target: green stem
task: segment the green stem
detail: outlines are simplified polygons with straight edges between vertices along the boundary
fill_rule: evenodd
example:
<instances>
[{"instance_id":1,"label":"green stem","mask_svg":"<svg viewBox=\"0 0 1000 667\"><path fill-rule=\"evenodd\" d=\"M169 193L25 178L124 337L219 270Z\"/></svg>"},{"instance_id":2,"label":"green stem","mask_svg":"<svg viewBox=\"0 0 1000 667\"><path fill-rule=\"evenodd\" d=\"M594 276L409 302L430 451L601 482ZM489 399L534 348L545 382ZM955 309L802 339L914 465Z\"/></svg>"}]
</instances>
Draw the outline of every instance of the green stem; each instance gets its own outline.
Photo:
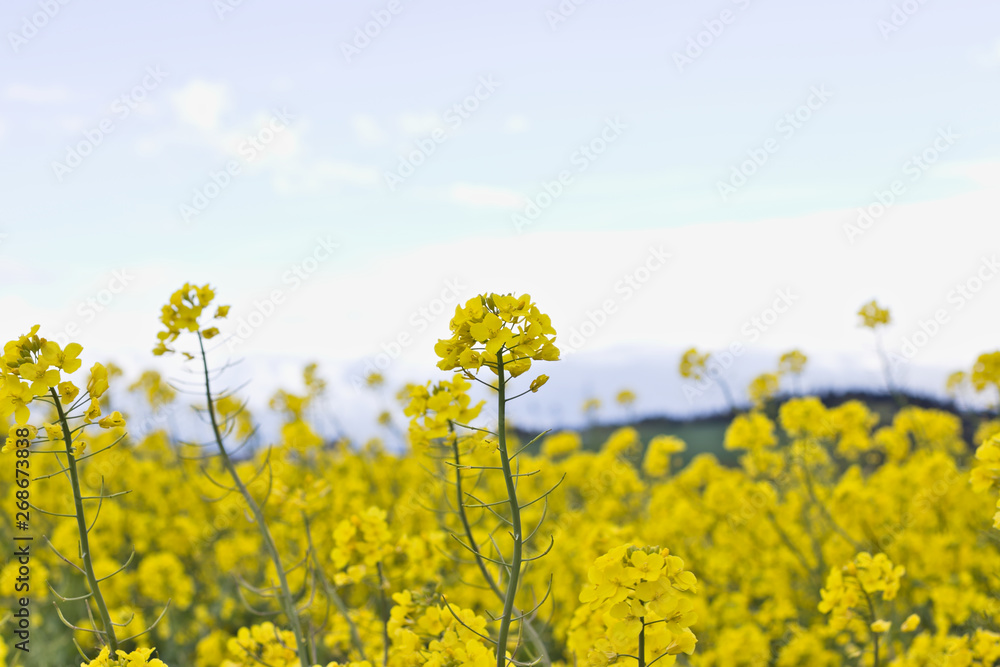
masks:
<instances>
[{"instance_id":1,"label":"green stem","mask_svg":"<svg viewBox=\"0 0 1000 667\"><path fill-rule=\"evenodd\" d=\"M876 343L876 347L883 369L888 391L897 404L898 408L906 407L907 402L904 396L897 388L892 372L891 362L885 349L880 332L875 331Z\"/></svg>"},{"instance_id":2,"label":"green stem","mask_svg":"<svg viewBox=\"0 0 1000 667\"><path fill-rule=\"evenodd\" d=\"M736 413L737 409L734 397L720 370L720 375L716 380L732 413Z\"/></svg>"},{"instance_id":3,"label":"green stem","mask_svg":"<svg viewBox=\"0 0 1000 667\"><path fill-rule=\"evenodd\" d=\"M874 607L868 592L866 591L861 583L860 579L858 579L858 584L865 596L870 616L870 622L874 622L876 619ZM878 633L873 633L874 657L874 662L873 667L879 667L880 660L879 641Z\"/></svg>"},{"instance_id":4,"label":"green stem","mask_svg":"<svg viewBox=\"0 0 1000 667\"><path fill-rule=\"evenodd\" d=\"M767 515L774 529L781 540L797 558L807 574L815 575L816 571L809 564L803 553L792 541L787 533L781 527L773 511L768 510Z\"/></svg>"},{"instance_id":5,"label":"green stem","mask_svg":"<svg viewBox=\"0 0 1000 667\"><path fill-rule=\"evenodd\" d=\"M382 622L383 636L383 667L388 667L390 647L390 639L388 627L388 623L390 618L388 603L385 593L386 581L383 570L382 563L378 561L377 565L378 583L380 603L380 613Z\"/></svg>"},{"instance_id":6,"label":"green stem","mask_svg":"<svg viewBox=\"0 0 1000 667\"><path fill-rule=\"evenodd\" d=\"M306 516L303 511L303 522L306 530L307 540L312 558L315 565L315 573L318 580L328 597L332 601L347 623L352 643L359 655L361 661L367 661L363 642L355 622L350 616L348 607L325 575L312 541L310 526Z\"/></svg>"},{"instance_id":7,"label":"green stem","mask_svg":"<svg viewBox=\"0 0 1000 667\"><path fill-rule=\"evenodd\" d=\"M523 541L520 511L505 435L505 383L503 355L503 348L497 352L498 394L498 434L501 463L507 490L511 514L513 549L512 557L509 566L509 575L497 645L497 667L506 667L506 649L514 608L514 599L517 592L522 562Z\"/></svg>"},{"instance_id":8,"label":"green stem","mask_svg":"<svg viewBox=\"0 0 1000 667\"><path fill-rule=\"evenodd\" d=\"M60 423L62 427L67 453L70 477L74 500L78 530L80 538L83 564L88 584L104 628L103 634L107 640L111 655L116 655L118 644L113 625L107 605L100 590L99 584L94 570L90 548L88 531L84 510L76 460L73 453L72 432L58 395L54 388L50 388Z\"/></svg>"},{"instance_id":9,"label":"green stem","mask_svg":"<svg viewBox=\"0 0 1000 667\"><path fill-rule=\"evenodd\" d=\"M302 666L311 664L297 609L288 586L286 574L281 562L276 546L268 528L262 511L241 479L235 466L224 447L223 440L216 417L210 384L210 378L202 336L198 331L199 345L203 364L208 412L216 443L223 463L237 488L250 508L262 537L269 555L276 569L279 581L282 602L296 640L297 652Z\"/></svg>"},{"instance_id":10,"label":"green stem","mask_svg":"<svg viewBox=\"0 0 1000 667\"><path fill-rule=\"evenodd\" d=\"M639 634L638 641L638 650L637 655L638 663L638 667L645 667L645 639L644 632L646 624L644 619L640 619L642 622L642 627Z\"/></svg>"},{"instance_id":11,"label":"green stem","mask_svg":"<svg viewBox=\"0 0 1000 667\"><path fill-rule=\"evenodd\" d=\"M477 564L483 577L496 595L503 601L506 597L499 585L489 571L475 541L464 503L464 493L462 487L461 465L460 454L457 437L453 441L453 453L456 466L456 488L458 512L465 534ZM522 622L526 632L537 650L543 665L551 665L551 659L541 637L530 621L526 616ZM516 615L522 615L516 606L512 612ZM449 430L454 433L454 426L449 423Z\"/></svg>"},{"instance_id":12,"label":"green stem","mask_svg":"<svg viewBox=\"0 0 1000 667\"><path fill-rule=\"evenodd\" d=\"M810 498L833 529L842 537L851 544L855 551L863 551L864 547L861 543L857 542L838 524L822 501L820 501L815 491L810 473L805 463L800 462L803 473L807 491Z\"/></svg>"}]
</instances>

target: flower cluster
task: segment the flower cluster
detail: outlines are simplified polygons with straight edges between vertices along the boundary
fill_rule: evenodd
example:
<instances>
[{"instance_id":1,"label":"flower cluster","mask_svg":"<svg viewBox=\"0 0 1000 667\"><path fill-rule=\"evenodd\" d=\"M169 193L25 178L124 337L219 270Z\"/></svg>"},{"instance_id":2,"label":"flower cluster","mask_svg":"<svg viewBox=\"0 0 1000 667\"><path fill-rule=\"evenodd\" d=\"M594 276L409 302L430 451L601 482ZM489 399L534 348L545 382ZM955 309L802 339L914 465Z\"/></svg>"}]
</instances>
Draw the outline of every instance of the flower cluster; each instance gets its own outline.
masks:
<instances>
[{"instance_id":1,"label":"flower cluster","mask_svg":"<svg viewBox=\"0 0 1000 667\"><path fill-rule=\"evenodd\" d=\"M487 620L468 609L463 609L454 604L436 605L422 595L408 590L392 595L394 603L386 630L393 644L389 654L389 664L393 666L428 667L490 667L495 664L496 649L482 639L487 635Z\"/></svg>"},{"instance_id":2,"label":"flower cluster","mask_svg":"<svg viewBox=\"0 0 1000 667\"><path fill-rule=\"evenodd\" d=\"M160 321L167 329L157 333L158 342L152 353L157 356L177 351L167 345L177 339L182 331L199 332L204 338L209 339L217 335L220 331L215 327L200 328L199 320L205 308L209 306L215 296L214 290L207 284L200 287L186 282L183 287L172 294L167 304L162 307ZM229 309L228 305L216 307L214 318L219 319L227 317Z\"/></svg>"},{"instance_id":3,"label":"flower cluster","mask_svg":"<svg viewBox=\"0 0 1000 667\"><path fill-rule=\"evenodd\" d=\"M679 366L679 373L684 379L700 380L707 367L707 363L710 357L708 353L702 354L695 348L689 348L682 356Z\"/></svg>"},{"instance_id":4,"label":"flower cluster","mask_svg":"<svg viewBox=\"0 0 1000 667\"><path fill-rule=\"evenodd\" d=\"M786 373L797 375L802 373L808 361L808 357L799 350L792 350L780 356L779 363L779 373L783 374Z\"/></svg>"},{"instance_id":5,"label":"flower cluster","mask_svg":"<svg viewBox=\"0 0 1000 667\"><path fill-rule=\"evenodd\" d=\"M880 307L874 299L864 305L857 313L861 319L861 325L871 329L875 329L880 326L884 326L889 324L891 320L889 310Z\"/></svg>"},{"instance_id":6,"label":"flower cluster","mask_svg":"<svg viewBox=\"0 0 1000 667\"><path fill-rule=\"evenodd\" d=\"M71 412L80 391L68 377L80 369L82 362L79 357L83 347L76 343L69 343L64 350L57 342L40 338L37 334L39 326L35 325L29 333L6 343L0 362L0 419L7 420L13 415L16 426L26 426L31 414L30 404L35 401L51 404L57 399L66 412ZM109 387L107 369L99 362L92 366L86 386L89 404L83 415L86 425L98 420L99 426L106 429L125 426L125 420L118 411L102 419L100 400ZM59 424L44 424L50 441L64 436Z\"/></svg>"},{"instance_id":7,"label":"flower cluster","mask_svg":"<svg viewBox=\"0 0 1000 667\"><path fill-rule=\"evenodd\" d=\"M529 370L532 360L559 360L559 351L554 343L555 331L548 316L540 312L528 294L520 296L491 294L474 297L466 302L465 306L457 306L455 315L450 323L451 338L440 340L435 346L435 351L441 359L437 366L443 370L460 368L469 372L476 372L484 366L498 374L499 364L514 377Z\"/></svg>"},{"instance_id":8,"label":"flower cluster","mask_svg":"<svg viewBox=\"0 0 1000 667\"><path fill-rule=\"evenodd\" d=\"M130 652L122 650L117 650L117 657L111 657L109 649L105 647L101 651L97 658L87 663L81 663L81 667L168 667L165 663L155 658L149 659L155 649L149 648L140 648Z\"/></svg>"},{"instance_id":9,"label":"flower cluster","mask_svg":"<svg viewBox=\"0 0 1000 667\"><path fill-rule=\"evenodd\" d=\"M30 414L29 404L38 397L49 394L54 388L62 404L66 405L73 402L80 390L68 379L64 380L62 374L73 374L83 363L78 359L83 347L76 343L69 343L64 350L54 341L49 341L38 336L39 325L34 325L28 333L6 343L0 361L0 419L7 420L13 415L18 426L27 424ZM98 399L106 387L106 378L101 391L93 392Z\"/></svg>"},{"instance_id":10,"label":"flower cluster","mask_svg":"<svg viewBox=\"0 0 1000 667\"><path fill-rule=\"evenodd\" d=\"M882 600L891 601L897 596L905 567L894 565L883 552L873 556L867 552L861 552L850 562L841 568L832 569L827 579L826 586L820 593L822 599L818 606L819 612L831 614L831 625L838 629L846 627L858 619L867 617L872 632L886 632L890 626L888 622L875 617L873 596L879 592Z\"/></svg>"},{"instance_id":11,"label":"flower cluster","mask_svg":"<svg viewBox=\"0 0 1000 667\"><path fill-rule=\"evenodd\" d=\"M433 439L454 437L453 428L454 423L466 425L478 417L486 401L481 401L473 405L468 392L472 385L459 373L455 373L451 380L443 380L432 385L429 381L426 385L409 385L406 390L407 403L403 414L410 418L409 432L412 445L425 445Z\"/></svg>"},{"instance_id":12,"label":"flower cluster","mask_svg":"<svg viewBox=\"0 0 1000 667\"><path fill-rule=\"evenodd\" d=\"M336 572L334 581L338 586L361 580L375 570L376 566L392 553L391 535L386 520L386 512L378 507L370 507L364 512L341 521L334 530L335 545L331 552L330 557Z\"/></svg>"},{"instance_id":13,"label":"flower cluster","mask_svg":"<svg viewBox=\"0 0 1000 667\"><path fill-rule=\"evenodd\" d=\"M674 436L660 435L652 438L648 443L642 465L643 471L651 477L661 477L669 473L671 465L672 455L686 451L686 442Z\"/></svg>"},{"instance_id":14,"label":"flower cluster","mask_svg":"<svg viewBox=\"0 0 1000 667\"><path fill-rule=\"evenodd\" d=\"M748 394L754 409L762 409L767 402L776 395L780 387L780 379L778 374L774 373L764 373L757 376L750 384L748 388Z\"/></svg>"},{"instance_id":15,"label":"flower cluster","mask_svg":"<svg viewBox=\"0 0 1000 667\"><path fill-rule=\"evenodd\" d=\"M982 492L1000 487L1000 435L994 435L979 446L976 451L977 464L970 473L970 481L974 492ZM1000 529L1000 498L997 502L998 511L993 518L993 527Z\"/></svg>"},{"instance_id":16,"label":"flower cluster","mask_svg":"<svg viewBox=\"0 0 1000 667\"><path fill-rule=\"evenodd\" d=\"M660 658L665 664L673 664L676 655L681 653L692 654L697 640L690 627L697 619L692 600L686 593L695 589L698 583L695 575L684 569L684 561L662 547L639 547L626 544L615 548L596 559L588 572L589 585L582 590L579 599L583 606L577 610L569 642L579 655L589 643L588 658L591 664L607 664L622 656L637 655L641 636L645 663Z\"/></svg>"},{"instance_id":17,"label":"flower cluster","mask_svg":"<svg viewBox=\"0 0 1000 667\"><path fill-rule=\"evenodd\" d=\"M268 665L272 667L300 667L296 653L296 640L291 632L278 629L272 622L265 622L258 625L240 628L236 636L230 639L227 644L228 657L221 663L220 667L250 667L254 665Z\"/></svg>"}]
</instances>

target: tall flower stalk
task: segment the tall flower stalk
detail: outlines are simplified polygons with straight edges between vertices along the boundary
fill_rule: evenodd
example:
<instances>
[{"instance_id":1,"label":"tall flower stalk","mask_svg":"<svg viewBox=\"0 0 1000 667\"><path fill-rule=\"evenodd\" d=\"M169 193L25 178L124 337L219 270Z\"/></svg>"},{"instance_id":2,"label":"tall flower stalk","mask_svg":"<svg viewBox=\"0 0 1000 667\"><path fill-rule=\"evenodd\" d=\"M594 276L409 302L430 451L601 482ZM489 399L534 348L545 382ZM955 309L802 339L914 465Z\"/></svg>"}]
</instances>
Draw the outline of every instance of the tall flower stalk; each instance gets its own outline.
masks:
<instances>
[{"instance_id":1,"label":"tall flower stalk","mask_svg":"<svg viewBox=\"0 0 1000 667\"><path fill-rule=\"evenodd\" d=\"M58 557L86 577L88 591L85 595L70 597L51 590L62 603L84 601L94 628L82 628L69 622L57 603L56 610L61 621L72 631L91 633L110 655L132 657L120 648L122 644L150 631L162 619L166 607L151 626L127 638L119 638L115 628L127 625L114 623L100 583L123 571L131 563L134 552L127 562L110 575L98 577L94 566L95 558L90 539L104 501L126 495L128 491L106 493L102 477L99 495L84 495L80 481L80 464L120 444L125 438L125 419L118 411L103 417L100 401L109 387L107 369L100 363L93 364L84 394L66 377L80 369L82 346L71 342L63 349L57 342L38 337L39 326L35 325L29 333L7 343L0 361L0 419L15 418L4 452L14 446L17 462L17 507L23 510L24 521L18 527L27 531L31 522L29 508L47 516L74 519L79 543L79 565L56 549L46 537L49 546ZM34 476L31 481L38 482L65 475L70 484L74 513L54 512L37 506L30 502L29 478L31 463L29 454L52 454L58 469L54 472ZM39 432L36 427L29 425L33 403L46 404L53 410L52 423L44 423L45 438L38 440L54 444L54 449L30 449ZM110 444L85 455L86 444L82 438L86 429L93 426L112 431ZM92 519L88 519L85 502L98 502ZM142 659L144 663L153 649L144 649ZM85 650L76 643L81 655L88 661ZM76 420L83 420L75 429L70 423ZM164 664L155 659L151 664Z\"/></svg>"},{"instance_id":2,"label":"tall flower stalk","mask_svg":"<svg viewBox=\"0 0 1000 667\"><path fill-rule=\"evenodd\" d=\"M186 283L183 288L174 293L162 310L161 321L167 329L158 334L159 343L153 351L156 356L175 351L168 346L185 330L196 334L198 341L198 349L204 381L204 392L207 413L218 455L234 486L224 488L229 492L236 491L241 495L252 515L268 555L276 571L278 579L277 596L296 640L296 652L302 665L311 665L316 661L310 654L309 645L304 634L298 608L288 583L287 573L268 525L261 505L256 501L241 477L226 447L224 434L228 429L224 428L216 409L219 396L213 392L211 381L212 373L209 367L204 341L218 335L219 331L216 327L201 328L199 320L204 310L214 300L214 291L207 285L199 287ZM216 319L226 318L230 306L218 306L214 315Z\"/></svg>"},{"instance_id":3,"label":"tall flower stalk","mask_svg":"<svg viewBox=\"0 0 1000 667\"><path fill-rule=\"evenodd\" d=\"M471 426L468 422L477 416L483 403L469 409L469 397L463 393L470 385L457 374L452 384L444 383L436 387L433 395L424 388L416 388L407 413L415 417L410 429L418 441L434 436L448 436L454 448L459 515L466 535L458 541L474 555L484 577L503 602L496 642L496 667L505 667L512 626L519 621L529 621L525 625L540 660L548 662L544 644L531 626L529 618L537 609L524 613L516 607L516 599L526 564L545 555L553 544L534 556L525 557L525 544L538 530L538 525L526 536L523 524L522 510L529 505L546 499L555 487L525 503L519 498L517 481L523 474L515 471L514 461L524 448L513 453L509 450L506 429L506 404L530 392L536 392L549 378L539 375L524 392L510 397L507 383L530 369L533 360L559 360L559 351L554 344L555 332L547 315L542 314L527 295L520 296L491 294L477 296L458 309L450 324L452 337L438 342L435 349L441 360L437 365L443 370L459 369L466 378L483 384L496 394L497 416L496 431ZM469 494L462 494L461 477L463 469L496 470L497 466L461 466L455 427L472 431L474 440L482 441L492 436L495 440L506 492L506 500L485 504ZM474 538L466 513L468 507L489 508L507 505L507 517L493 511L509 527L510 549L506 554L496 553L497 559L487 558ZM498 564L507 579L502 586L490 576L485 564L487 560ZM496 375L496 385L480 380L478 373L484 366Z\"/></svg>"}]
</instances>

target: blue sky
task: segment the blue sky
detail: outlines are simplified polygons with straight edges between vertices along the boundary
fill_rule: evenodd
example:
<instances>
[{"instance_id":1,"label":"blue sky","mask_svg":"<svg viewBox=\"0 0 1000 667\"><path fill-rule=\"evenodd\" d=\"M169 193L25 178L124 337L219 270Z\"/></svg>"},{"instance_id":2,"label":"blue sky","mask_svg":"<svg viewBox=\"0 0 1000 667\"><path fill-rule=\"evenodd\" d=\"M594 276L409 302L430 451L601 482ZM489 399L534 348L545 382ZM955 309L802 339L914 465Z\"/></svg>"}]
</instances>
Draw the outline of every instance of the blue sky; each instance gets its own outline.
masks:
<instances>
[{"instance_id":1,"label":"blue sky","mask_svg":"<svg viewBox=\"0 0 1000 667\"><path fill-rule=\"evenodd\" d=\"M735 327L785 279L762 269L754 284L714 262L714 254L775 257L775 226L803 231L785 255L843 251L844 303L840 317L849 330L856 302L894 294L904 322L918 322L926 274L954 259L954 270L941 269L940 293L1000 243L981 194L995 190L1000 172L1000 5L969 1L797 3L786 0L749 0L685 3L588 0L554 23L560 2L450 3L404 0L344 3L187 0L165 3L10 0L0 12L0 179L4 183L0 231L0 292L4 336L17 334L30 316L60 329L124 267L138 276L83 335L86 343L101 350L146 351L134 336L155 330L156 305L185 280L213 283L243 313L317 246L317 238L333 238L341 249L299 303L280 318L290 327L328 327L315 312L334 313L373 330L341 348L343 358L374 353L373 339L392 339L402 315L434 295L447 271L480 275L491 248L524 249L538 270L515 275L506 263L494 265L471 290L521 288L564 299L567 286L640 253L634 234L700 229L680 251L720 278L702 300L706 312L724 310L736 292L755 287L759 296L723 326ZM897 180L905 185L861 258L838 230ZM945 246L930 237L952 229L934 206L954 199L985 213ZM719 319L694 312L670 343L719 338ZM645 320L606 336L608 346L657 340L656 321ZM405 181L390 189L385 177L422 144L435 147ZM718 188L753 155L768 157L724 200ZM380 15L386 25L347 59L344 47ZM602 249L588 266L567 256L566 249L594 242ZM787 338L817 339L816 320L802 320ZM541 213L519 232L512 220L534 202ZM691 63L676 65L691 39L704 45ZM57 165L76 149L90 152L69 172ZM935 162L912 173L911 157L930 150ZM189 215L197 192L213 194L205 210ZM723 222L760 232L719 235ZM562 173L568 178L551 202L545 194ZM896 250L930 253L920 266ZM959 338L947 345L957 359L983 350L958 350ZM682 279L664 291L690 290ZM958 138L932 148L944 133ZM456 116L455 104L476 108Z\"/></svg>"}]
</instances>

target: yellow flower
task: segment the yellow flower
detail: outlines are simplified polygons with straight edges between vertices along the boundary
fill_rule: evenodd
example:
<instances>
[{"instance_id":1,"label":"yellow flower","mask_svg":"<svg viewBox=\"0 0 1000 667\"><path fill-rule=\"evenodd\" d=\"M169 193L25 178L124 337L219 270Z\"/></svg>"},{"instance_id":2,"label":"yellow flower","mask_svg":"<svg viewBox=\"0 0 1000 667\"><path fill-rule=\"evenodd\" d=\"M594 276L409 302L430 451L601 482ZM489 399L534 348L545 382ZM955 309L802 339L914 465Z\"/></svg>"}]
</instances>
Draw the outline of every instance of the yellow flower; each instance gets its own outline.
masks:
<instances>
[{"instance_id":1,"label":"yellow flower","mask_svg":"<svg viewBox=\"0 0 1000 667\"><path fill-rule=\"evenodd\" d=\"M971 375L971 381L977 392L981 392L985 390L987 386L994 386L1000 389L1000 351L981 354L973 367Z\"/></svg>"},{"instance_id":2,"label":"yellow flower","mask_svg":"<svg viewBox=\"0 0 1000 667\"><path fill-rule=\"evenodd\" d=\"M616 397L616 401L623 406L628 406L632 404L636 399L636 395L633 391L626 389L619 391Z\"/></svg>"},{"instance_id":3,"label":"yellow flower","mask_svg":"<svg viewBox=\"0 0 1000 667\"><path fill-rule=\"evenodd\" d=\"M725 434L723 445L725 449L745 449L754 451L774 446L777 442L774 432L774 423L763 414L756 412L752 412L748 414L740 415L733 419Z\"/></svg>"},{"instance_id":4,"label":"yellow flower","mask_svg":"<svg viewBox=\"0 0 1000 667\"><path fill-rule=\"evenodd\" d=\"M471 298L464 307L458 306L449 326L452 332L452 338L439 340L434 349L441 359L437 366L443 370L462 368L469 372L477 371L484 365L498 375L500 365L515 378L530 368L532 360L559 360L559 350L554 344L555 331L548 316L540 312L528 295L520 296L493 294Z\"/></svg>"},{"instance_id":5,"label":"yellow flower","mask_svg":"<svg viewBox=\"0 0 1000 667\"><path fill-rule=\"evenodd\" d=\"M541 455L551 459L570 454L580 449L582 441L578 433L567 431L547 436L543 441L541 447Z\"/></svg>"},{"instance_id":6,"label":"yellow flower","mask_svg":"<svg viewBox=\"0 0 1000 667\"><path fill-rule=\"evenodd\" d=\"M21 439L26 439L30 441L34 440L37 435L37 428L30 425L15 425L10 427L4 444L2 448L2 453L6 453L15 449L16 445L16 440ZM19 437L17 430L27 429L28 433L26 436L22 433Z\"/></svg>"},{"instance_id":7,"label":"yellow flower","mask_svg":"<svg viewBox=\"0 0 1000 667\"><path fill-rule=\"evenodd\" d=\"M26 424L30 416L28 405L36 395L29 384L21 382L17 376L8 375L3 378L3 383L0 387L0 418L7 419L13 414L17 424L22 425Z\"/></svg>"},{"instance_id":8,"label":"yellow flower","mask_svg":"<svg viewBox=\"0 0 1000 667\"><path fill-rule=\"evenodd\" d=\"M870 628L873 632L877 633L881 633L886 632L891 628L891 622L884 620L879 619L875 621L870 624Z\"/></svg>"},{"instance_id":9,"label":"yellow flower","mask_svg":"<svg viewBox=\"0 0 1000 667\"><path fill-rule=\"evenodd\" d=\"M663 435L657 435L650 440L642 465L643 471L651 477L659 477L669 472L672 455L686 450L686 445L683 440L673 436Z\"/></svg>"},{"instance_id":10,"label":"yellow flower","mask_svg":"<svg viewBox=\"0 0 1000 667\"><path fill-rule=\"evenodd\" d=\"M530 391L533 393L537 392L548 380L549 378L547 375L541 374L532 381L530 385Z\"/></svg>"},{"instance_id":11,"label":"yellow flower","mask_svg":"<svg viewBox=\"0 0 1000 667\"><path fill-rule=\"evenodd\" d=\"M101 363L95 363L91 369L91 376L88 382L87 387L90 396L92 400L98 399L109 389L107 369Z\"/></svg>"},{"instance_id":12,"label":"yellow flower","mask_svg":"<svg viewBox=\"0 0 1000 667\"><path fill-rule=\"evenodd\" d=\"M60 398L60 402L64 405L70 405L76 398L80 391L71 381L58 383L58 391Z\"/></svg>"},{"instance_id":13,"label":"yellow flower","mask_svg":"<svg viewBox=\"0 0 1000 667\"><path fill-rule=\"evenodd\" d=\"M99 427L107 429L118 427L124 427L126 423L120 412L115 411L110 415L103 418L98 422Z\"/></svg>"},{"instance_id":14,"label":"yellow flower","mask_svg":"<svg viewBox=\"0 0 1000 667\"><path fill-rule=\"evenodd\" d=\"M82 351L82 346L76 343L69 343L63 351L55 341L47 341L42 345L40 358L43 363L62 369L68 373L72 373L79 369L82 363L78 358L79 355Z\"/></svg>"},{"instance_id":15,"label":"yellow flower","mask_svg":"<svg viewBox=\"0 0 1000 667\"><path fill-rule=\"evenodd\" d=\"M696 348L689 348L682 356L679 366L679 370L680 374L683 378L695 380L701 380L703 371L707 368L707 363L710 358L710 354L700 354Z\"/></svg>"},{"instance_id":16,"label":"yellow flower","mask_svg":"<svg viewBox=\"0 0 1000 667\"><path fill-rule=\"evenodd\" d=\"M877 301L873 300L865 304L857 313L862 319L861 325L868 328L874 329L880 326L888 325L891 320L889 311L878 306Z\"/></svg>"},{"instance_id":17,"label":"yellow flower","mask_svg":"<svg viewBox=\"0 0 1000 667\"><path fill-rule=\"evenodd\" d=\"M752 403L755 409L762 409L768 400L769 400L779 391L780 381L778 375L773 373L765 373L756 377L749 386L748 393Z\"/></svg>"},{"instance_id":18,"label":"yellow flower","mask_svg":"<svg viewBox=\"0 0 1000 667\"><path fill-rule=\"evenodd\" d=\"M779 373L789 373L797 375L803 372L805 366L808 360L807 356L798 350L793 350L782 355L779 360Z\"/></svg>"},{"instance_id":19,"label":"yellow flower","mask_svg":"<svg viewBox=\"0 0 1000 667\"><path fill-rule=\"evenodd\" d=\"M152 352L158 356L176 351L167 344L177 339L181 332L188 331L193 333L199 331L199 320L204 310L216 296L214 290L207 284L200 287L186 282L183 287L171 294L167 304L162 307L160 321L166 329L157 333L158 342ZM228 314L229 306L218 306L215 312L215 318L225 318ZM212 327L201 330L201 335L206 338L211 338L219 333L217 328Z\"/></svg>"},{"instance_id":20,"label":"yellow flower","mask_svg":"<svg viewBox=\"0 0 1000 667\"><path fill-rule=\"evenodd\" d=\"M902 631L907 632L911 632L917 629L920 623L920 617L916 614L912 614L907 617L900 627Z\"/></svg>"},{"instance_id":21,"label":"yellow flower","mask_svg":"<svg viewBox=\"0 0 1000 667\"><path fill-rule=\"evenodd\" d=\"M63 440L64 436L64 432L62 427L59 423L55 424L44 423L43 427L49 440L54 442Z\"/></svg>"},{"instance_id":22,"label":"yellow flower","mask_svg":"<svg viewBox=\"0 0 1000 667\"><path fill-rule=\"evenodd\" d=\"M90 423L101 416L102 413L98 399L92 399L84 415L84 419L85 423Z\"/></svg>"},{"instance_id":23,"label":"yellow flower","mask_svg":"<svg viewBox=\"0 0 1000 667\"><path fill-rule=\"evenodd\" d=\"M56 386L59 383L60 377L58 369L47 369L46 364L40 362L37 364L28 362L23 364L19 367L19 371L22 378L31 382L31 391L36 395L41 395L46 393L50 387Z\"/></svg>"}]
</instances>

